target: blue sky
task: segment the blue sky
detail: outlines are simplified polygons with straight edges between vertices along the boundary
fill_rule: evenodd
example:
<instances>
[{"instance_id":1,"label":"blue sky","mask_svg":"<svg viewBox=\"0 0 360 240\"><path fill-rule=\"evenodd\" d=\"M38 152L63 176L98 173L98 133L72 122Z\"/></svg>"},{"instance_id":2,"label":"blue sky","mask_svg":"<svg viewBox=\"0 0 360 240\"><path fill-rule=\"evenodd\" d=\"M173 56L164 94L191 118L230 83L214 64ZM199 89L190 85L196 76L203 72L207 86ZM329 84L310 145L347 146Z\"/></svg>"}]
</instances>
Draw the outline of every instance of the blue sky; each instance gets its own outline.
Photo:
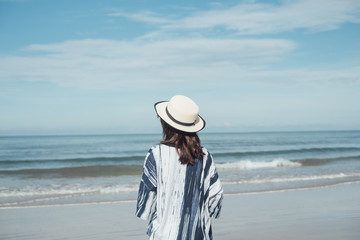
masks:
<instances>
[{"instance_id":1,"label":"blue sky","mask_svg":"<svg viewBox=\"0 0 360 240\"><path fill-rule=\"evenodd\" d=\"M0 135L123 133L150 133L160 131L159 122L153 110L153 103L162 100L167 100L177 94L187 95L195 100L200 107L200 113L207 122L206 132L232 131L293 131L316 130L345 130L360 129L360 0L240 1L155 1L137 0L127 1L9 0L0 0Z\"/></svg>"}]
</instances>

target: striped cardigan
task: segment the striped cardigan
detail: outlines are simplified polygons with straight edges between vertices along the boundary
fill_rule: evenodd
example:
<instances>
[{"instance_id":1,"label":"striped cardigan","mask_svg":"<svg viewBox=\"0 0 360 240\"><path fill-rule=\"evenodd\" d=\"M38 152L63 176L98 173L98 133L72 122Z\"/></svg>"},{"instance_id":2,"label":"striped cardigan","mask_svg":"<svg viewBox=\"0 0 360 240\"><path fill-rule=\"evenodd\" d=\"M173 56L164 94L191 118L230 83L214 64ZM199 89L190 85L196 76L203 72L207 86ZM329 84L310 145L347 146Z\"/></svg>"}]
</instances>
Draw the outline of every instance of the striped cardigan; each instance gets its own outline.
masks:
<instances>
[{"instance_id":1,"label":"striped cardigan","mask_svg":"<svg viewBox=\"0 0 360 240\"><path fill-rule=\"evenodd\" d=\"M187 240L194 239L198 240L205 239L212 239L211 217L218 218L220 213L223 196L223 189L212 157L207 150L203 148L205 155L202 160L198 160L192 165L184 165L179 162L177 153L175 147L159 144L150 149L145 159L143 172L139 188L137 203L136 215L140 218L145 220L149 220L149 225L147 233L150 239L163 239L169 240L182 239Z\"/></svg>"}]
</instances>

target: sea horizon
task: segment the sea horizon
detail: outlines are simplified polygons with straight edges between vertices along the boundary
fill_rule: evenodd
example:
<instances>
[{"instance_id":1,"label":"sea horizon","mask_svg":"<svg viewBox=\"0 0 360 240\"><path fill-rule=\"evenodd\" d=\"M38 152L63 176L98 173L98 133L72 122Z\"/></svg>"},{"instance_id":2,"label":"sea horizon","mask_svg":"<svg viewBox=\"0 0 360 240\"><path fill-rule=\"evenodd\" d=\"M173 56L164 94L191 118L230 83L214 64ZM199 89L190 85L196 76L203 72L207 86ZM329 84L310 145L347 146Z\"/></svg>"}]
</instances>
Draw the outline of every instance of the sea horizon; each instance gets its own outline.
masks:
<instances>
[{"instance_id":1,"label":"sea horizon","mask_svg":"<svg viewBox=\"0 0 360 240\"><path fill-rule=\"evenodd\" d=\"M113 133L100 133L102 132L94 133L70 133L64 132L66 133L43 133L21 134L7 134L1 135L0 132L0 137L37 137L68 136L101 136L122 135L162 135L162 132L129 132L123 133L119 132ZM224 134L222 133L231 134L248 134L255 133L253 134L260 133L300 133L305 132L303 133L310 132L350 132L354 131L355 132L360 131L360 129L332 129L328 130L324 129L322 130L273 130L251 131L253 130L245 131L236 130L234 131L208 131L204 130L198 133L199 135L208 134Z\"/></svg>"}]
</instances>

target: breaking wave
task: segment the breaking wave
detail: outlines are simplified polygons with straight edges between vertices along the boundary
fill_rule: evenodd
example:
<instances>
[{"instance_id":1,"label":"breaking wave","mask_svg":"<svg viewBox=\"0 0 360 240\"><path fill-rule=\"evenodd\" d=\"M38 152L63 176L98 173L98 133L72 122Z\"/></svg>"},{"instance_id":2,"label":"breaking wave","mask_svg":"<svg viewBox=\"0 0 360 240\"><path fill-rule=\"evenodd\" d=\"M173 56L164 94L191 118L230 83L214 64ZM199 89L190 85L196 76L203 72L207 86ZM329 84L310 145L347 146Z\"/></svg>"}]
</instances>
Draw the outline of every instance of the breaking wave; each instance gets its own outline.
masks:
<instances>
[{"instance_id":1,"label":"breaking wave","mask_svg":"<svg viewBox=\"0 0 360 240\"><path fill-rule=\"evenodd\" d=\"M258 169L263 168L267 168L288 167L298 167L302 165L302 164L298 162L294 162L283 158L278 158L269 162L263 161L256 161L244 160L236 162L230 163L221 163L217 164L217 168L219 169L228 170L234 169L245 170Z\"/></svg>"},{"instance_id":2,"label":"breaking wave","mask_svg":"<svg viewBox=\"0 0 360 240\"><path fill-rule=\"evenodd\" d=\"M360 149L359 147L324 147L320 148L306 148L292 149L272 150L254 151L232 152L227 152L213 153L214 157L248 157L263 156L274 155L295 154L310 153L314 155L314 154L325 153L359 153Z\"/></svg>"}]
</instances>

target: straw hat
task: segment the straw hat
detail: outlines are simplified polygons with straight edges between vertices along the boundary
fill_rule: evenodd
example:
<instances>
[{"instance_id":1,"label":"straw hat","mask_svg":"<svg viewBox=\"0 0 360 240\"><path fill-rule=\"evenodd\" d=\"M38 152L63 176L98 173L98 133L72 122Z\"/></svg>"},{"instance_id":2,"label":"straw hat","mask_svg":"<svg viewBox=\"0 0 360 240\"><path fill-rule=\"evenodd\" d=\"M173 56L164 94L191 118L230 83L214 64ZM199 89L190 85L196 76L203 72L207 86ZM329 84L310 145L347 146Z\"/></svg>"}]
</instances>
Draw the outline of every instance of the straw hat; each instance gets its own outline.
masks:
<instances>
[{"instance_id":1,"label":"straw hat","mask_svg":"<svg viewBox=\"0 0 360 240\"><path fill-rule=\"evenodd\" d=\"M188 132L192 133L197 132L201 130L205 127L205 122L199 114L199 108L197 104L191 99L185 96L181 95L176 95L169 100L171 101L163 101L155 103L154 107L159 117L165 121L168 124L174 128L184 132Z\"/></svg>"}]
</instances>

